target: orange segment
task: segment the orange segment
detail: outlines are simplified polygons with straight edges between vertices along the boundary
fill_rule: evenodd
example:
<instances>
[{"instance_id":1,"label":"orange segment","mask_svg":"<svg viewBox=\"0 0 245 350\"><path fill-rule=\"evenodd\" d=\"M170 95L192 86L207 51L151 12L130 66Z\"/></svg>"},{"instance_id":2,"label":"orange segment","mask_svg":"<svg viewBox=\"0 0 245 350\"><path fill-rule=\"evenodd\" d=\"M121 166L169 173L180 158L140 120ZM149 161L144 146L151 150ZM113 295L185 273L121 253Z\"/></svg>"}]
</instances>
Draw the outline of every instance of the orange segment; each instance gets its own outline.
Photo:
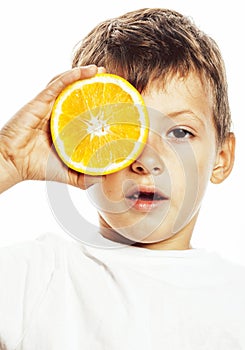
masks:
<instances>
[{"instance_id":1,"label":"orange segment","mask_svg":"<svg viewBox=\"0 0 245 350\"><path fill-rule=\"evenodd\" d=\"M102 175L115 172L131 164L139 155L142 151L147 138L149 124L147 110L140 94L130 83L118 76L110 74L99 74L92 78L78 81L68 86L58 97L54 105L51 116L51 135L57 152L64 163L69 167L80 172L92 175Z\"/></svg>"}]
</instances>

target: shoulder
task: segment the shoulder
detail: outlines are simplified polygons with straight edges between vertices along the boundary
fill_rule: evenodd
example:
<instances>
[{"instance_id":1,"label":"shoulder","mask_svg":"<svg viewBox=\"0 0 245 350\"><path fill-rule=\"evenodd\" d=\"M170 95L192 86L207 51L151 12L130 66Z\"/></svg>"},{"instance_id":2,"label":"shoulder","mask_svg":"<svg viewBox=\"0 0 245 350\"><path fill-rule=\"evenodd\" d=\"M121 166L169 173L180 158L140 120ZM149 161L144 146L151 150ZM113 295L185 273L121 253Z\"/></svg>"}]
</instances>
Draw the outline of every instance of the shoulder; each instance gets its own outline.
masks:
<instances>
[{"instance_id":1,"label":"shoulder","mask_svg":"<svg viewBox=\"0 0 245 350\"><path fill-rule=\"evenodd\" d=\"M245 265L240 264L229 259L219 254L216 254L217 267L218 271L221 271L222 270L225 275L230 277L231 278L238 278L243 276L244 278L245 274Z\"/></svg>"},{"instance_id":2,"label":"shoulder","mask_svg":"<svg viewBox=\"0 0 245 350\"><path fill-rule=\"evenodd\" d=\"M9 283L16 283L16 280L20 280L26 277L26 283L33 275L33 278L41 282L43 278L48 275L59 265L63 255L63 252L69 241L57 235L49 233L39 236L37 239L19 243L13 245L0 248L0 277L2 282Z\"/></svg>"},{"instance_id":3,"label":"shoulder","mask_svg":"<svg viewBox=\"0 0 245 350\"><path fill-rule=\"evenodd\" d=\"M59 260L60 251L64 245L63 239L58 236L51 234L41 235L38 239L31 241L15 244L11 246L0 248L0 281L1 285L0 292L0 337L3 337L3 340L8 339L15 341L20 337L25 322L29 319L44 296L48 286L51 280Z\"/></svg>"},{"instance_id":4,"label":"shoulder","mask_svg":"<svg viewBox=\"0 0 245 350\"><path fill-rule=\"evenodd\" d=\"M32 241L21 242L13 245L2 247L0 249L0 273L3 273L5 269L10 273L14 267L14 271L19 270L28 266L28 264L30 269L39 266L45 257L47 264L49 264L53 261L55 254L55 241L59 242L60 240L57 236L53 235L45 234Z\"/></svg>"},{"instance_id":5,"label":"shoulder","mask_svg":"<svg viewBox=\"0 0 245 350\"><path fill-rule=\"evenodd\" d=\"M232 291L232 293L236 292L236 294L242 295L243 300L245 300L245 266L229 259L219 254L216 254L214 260L213 258L213 263L210 267L210 271L211 277L215 278L216 280L221 282L225 287L227 292Z\"/></svg>"}]
</instances>

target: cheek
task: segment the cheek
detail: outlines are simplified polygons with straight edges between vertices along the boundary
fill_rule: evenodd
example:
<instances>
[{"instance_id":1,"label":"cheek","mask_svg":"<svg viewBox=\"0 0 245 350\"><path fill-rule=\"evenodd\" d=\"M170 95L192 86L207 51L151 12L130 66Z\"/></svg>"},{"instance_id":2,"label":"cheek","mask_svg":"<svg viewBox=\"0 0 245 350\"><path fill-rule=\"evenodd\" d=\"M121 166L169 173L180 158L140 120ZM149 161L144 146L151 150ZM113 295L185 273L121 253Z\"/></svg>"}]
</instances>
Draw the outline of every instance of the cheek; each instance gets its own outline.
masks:
<instances>
[{"instance_id":1,"label":"cheek","mask_svg":"<svg viewBox=\"0 0 245 350\"><path fill-rule=\"evenodd\" d=\"M124 212L125 208L123 192L123 178L126 176L121 173L122 171L117 173L108 175L104 177L102 182L94 185L90 187L87 191L91 203L95 206L98 211L103 212L114 213L118 214Z\"/></svg>"},{"instance_id":2,"label":"cheek","mask_svg":"<svg viewBox=\"0 0 245 350\"><path fill-rule=\"evenodd\" d=\"M121 200L123 196L123 185L126 176L125 171L124 172L123 170L116 173L105 176L104 181L103 181L101 186L100 191L102 191L105 197L109 200L116 202Z\"/></svg>"},{"instance_id":3,"label":"cheek","mask_svg":"<svg viewBox=\"0 0 245 350\"><path fill-rule=\"evenodd\" d=\"M186 191L185 198L183 203L183 207L187 209L191 216L196 214L196 213L200 208L205 192L211 176L214 162L215 154L215 148L212 142L212 140L210 137L210 141L205 144L196 144L193 148L194 161L186 162L185 170L186 176Z\"/></svg>"},{"instance_id":4,"label":"cheek","mask_svg":"<svg viewBox=\"0 0 245 350\"><path fill-rule=\"evenodd\" d=\"M198 171L199 185L200 191L203 190L203 192L206 188L210 180L215 162L215 156L216 154L215 149L216 149L215 145L211 148L210 145L206 145L200 152L201 156L197 157L198 161L197 163Z\"/></svg>"},{"instance_id":5,"label":"cheek","mask_svg":"<svg viewBox=\"0 0 245 350\"><path fill-rule=\"evenodd\" d=\"M187 145L179 145L175 147L176 159L175 165L171 169L172 191L172 204L175 208L177 215L174 221L174 232L178 231L186 225L198 211L207 185L210 173L209 167L207 167L207 162L209 158L208 154L203 147L199 149L197 144Z\"/></svg>"},{"instance_id":6,"label":"cheek","mask_svg":"<svg viewBox=\"0 0 245 350\"><path fill-rule=\"evenodd\" d=\"M186 197L193 201L199 186L199 180L198 176L199 172L198 168L199 166L199 160L193 148L190 144L180 145L182 144L173 146L174 156L170 160L169 166L173 197L178 199L179 202L183 202Z\"/></svg>"},{"instance_id":7,"label":"cheek","mask_svg":"<svg viewBox=\"0 0 245 350\"><path fill-rule=\"evenodd\" d=\"M178 154L179 161L179 165L183 168L179 172L185 180L185 187L186 191L194 192L194 191L198 192L202 189L205 188L211 176L215 159L215 143L212 137L206 139L208 140L205 142L195 142L179 149L175 152Z\"/></svg>"}]
</instances>

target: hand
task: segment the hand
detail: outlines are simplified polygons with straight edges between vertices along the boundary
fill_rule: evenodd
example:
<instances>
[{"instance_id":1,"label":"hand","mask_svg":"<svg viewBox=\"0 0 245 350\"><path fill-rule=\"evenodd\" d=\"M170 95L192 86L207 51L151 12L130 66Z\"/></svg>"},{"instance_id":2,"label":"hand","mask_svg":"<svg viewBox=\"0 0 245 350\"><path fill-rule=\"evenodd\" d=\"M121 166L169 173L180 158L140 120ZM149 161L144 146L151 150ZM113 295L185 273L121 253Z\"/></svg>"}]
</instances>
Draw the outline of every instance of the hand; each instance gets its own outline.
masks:
<instances>
[{"instance_id":1,"label":"hand","mask_svg":"<svg viewBox=\"0 0 245 350\"><path fill-rule=\"evenodd\" d=\"M3 169L8 172L8 178L11 178L11 185L24 180L48 180L61 182L85 189L91 185L99 181L101 177L87 176L77 172L67 168L58 157L52 146L49 123L52 107L57 97L66 86L77 80L89 78L95 75L99 71L103 71L103 68L98 68L94 65L90 66L76 68L66 72L54 78L43 91L38 94L35 98L18 111L8 123L3 128L0 132L0 156L4 161L4 165Z\"/></svg>"}]
</instances>

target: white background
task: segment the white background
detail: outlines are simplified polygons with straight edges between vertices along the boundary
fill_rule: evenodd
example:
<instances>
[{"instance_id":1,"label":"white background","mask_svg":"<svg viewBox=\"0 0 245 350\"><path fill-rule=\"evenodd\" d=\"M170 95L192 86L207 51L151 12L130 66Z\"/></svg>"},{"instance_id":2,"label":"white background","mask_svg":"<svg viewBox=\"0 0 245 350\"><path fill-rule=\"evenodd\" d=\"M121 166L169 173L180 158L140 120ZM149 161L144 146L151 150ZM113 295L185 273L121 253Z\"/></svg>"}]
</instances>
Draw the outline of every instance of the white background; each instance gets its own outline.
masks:
<instances>
[{"instance_id":1,"label":"white background","mask_svg":"<svg viewBox=\"0 0 245 350\"><path fill-rule=\"evenodd\" d=\"M208 0L204 1L162 0L132 0L117 1L105 0L100 2L76 0L62 1L9 0L0 4L0 31L1 35L0 74L1 103L0 108L0 127L23 105L40 91L55 75L70 68L72 47L99 22L127 11L145 7L166 7L174 9L193 18L196 24L218 42L226 63L231 107L235 132L237 137L237 150L235 167L231 176L221 185L210 185L207 192L192 241L193 246L206 248L217 251L229 259L245 265L245 245L244 200L245 194L244 177L245 161L244 157L245 141L243 134L245 129L244 96L244 64L245 60L244 39L244 19L242 1L235 0L228 2ZM66 235L53 216L48 204L45 182L25 182L15 186L0 196L0 246L15 242L34 238L44 232L56 232L62 235ZM70 193L80 211L93 222L95 212L90 205L85 193L76 189L70 189Z\"/></svg>"}]
</instances>

